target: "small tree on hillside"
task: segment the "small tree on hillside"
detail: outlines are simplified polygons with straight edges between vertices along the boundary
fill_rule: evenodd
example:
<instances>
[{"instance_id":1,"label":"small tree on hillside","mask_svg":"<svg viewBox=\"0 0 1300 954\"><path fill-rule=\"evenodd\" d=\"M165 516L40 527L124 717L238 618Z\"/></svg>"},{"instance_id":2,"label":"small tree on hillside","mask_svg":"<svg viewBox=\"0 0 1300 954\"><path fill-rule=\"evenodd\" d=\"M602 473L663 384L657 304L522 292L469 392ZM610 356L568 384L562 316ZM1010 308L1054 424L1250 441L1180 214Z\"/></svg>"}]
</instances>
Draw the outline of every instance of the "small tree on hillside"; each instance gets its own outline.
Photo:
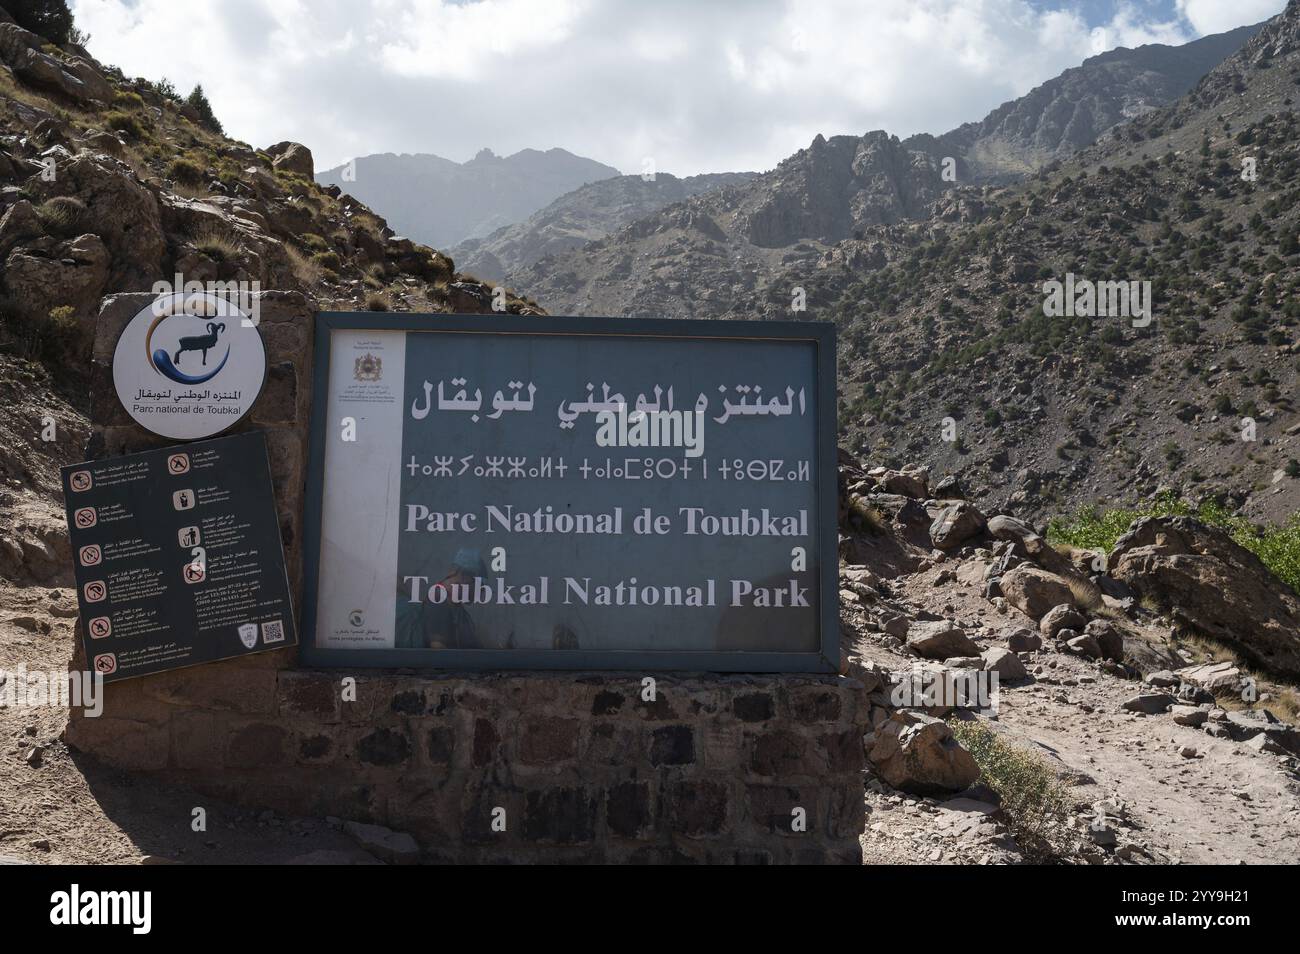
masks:
<instances>
[{"instance_id":1,"label":"small tree on hillside","mask_svg":"<svg viewBox=\"0 0 1300 954\"><path fill-rule=\"evenodd\" d=\"M69 41L74 30L73 17L66 0L6 0L4 6L17 24L39 35L57 45L61 45Z\"/></svg>"},{"instance_id":2,"label":"small tree on hillside","mask_svg":"<svg viewBox=\"0 0 1300 954\"><path fill-rule=\"evenodd\" d=\"M224 133L223 127L215 115L210 103L203 90L201 84L194 88L185 101L198 112L201 125L213 132L220 135Z\"/></svg>"}]
</instances>

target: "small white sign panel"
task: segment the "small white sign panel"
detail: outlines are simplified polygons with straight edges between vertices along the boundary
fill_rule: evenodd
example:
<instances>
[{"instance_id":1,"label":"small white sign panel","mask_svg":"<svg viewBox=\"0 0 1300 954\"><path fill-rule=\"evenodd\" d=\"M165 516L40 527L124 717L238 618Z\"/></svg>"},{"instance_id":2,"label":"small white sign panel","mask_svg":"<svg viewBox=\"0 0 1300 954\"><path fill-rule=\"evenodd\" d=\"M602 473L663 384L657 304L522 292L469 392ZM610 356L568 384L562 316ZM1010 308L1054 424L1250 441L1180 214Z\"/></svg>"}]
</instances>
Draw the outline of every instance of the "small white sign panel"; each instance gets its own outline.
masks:
<instances>
[{"instance_id":1,"label":"small white sign panel","mask_svg":"<svg viewBox=\"0 0 1300 954\"><path fill-rule=\"evenodd\" d=\"M256 324L241 309L220 295L200 293L161 296L131 319L119 338L112 363L116 394L131 418L150 431L168 438L187 440L206 438L226 430L246 415L260 394L266 375L266 351Z\"/></svg>"}]
</instances>

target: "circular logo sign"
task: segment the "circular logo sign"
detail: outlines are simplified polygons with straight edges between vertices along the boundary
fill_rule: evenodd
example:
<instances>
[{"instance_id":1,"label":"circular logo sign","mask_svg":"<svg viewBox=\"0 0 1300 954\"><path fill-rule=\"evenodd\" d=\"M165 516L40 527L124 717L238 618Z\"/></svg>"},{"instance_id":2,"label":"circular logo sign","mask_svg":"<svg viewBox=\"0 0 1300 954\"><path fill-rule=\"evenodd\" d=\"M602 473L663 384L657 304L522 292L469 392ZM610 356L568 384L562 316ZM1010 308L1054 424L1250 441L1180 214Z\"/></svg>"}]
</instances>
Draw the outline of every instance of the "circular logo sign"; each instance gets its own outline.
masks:
<instances>
[{"instance_id":1,"label":"circular logo sign","mask_svg":"<svg viewBox=\"0 0 1300 954\"><path fill-rule=\"evenodd\" d=\"M215 435L241 420L255 402L264 384L266 368L265 348L256 324L238 307L219 295L199 292L164 295L135 315L119 337L113 360L115 390L124 408L137 423L154 433L174 439L197 439Z\"/></svg>"}]
</instances>

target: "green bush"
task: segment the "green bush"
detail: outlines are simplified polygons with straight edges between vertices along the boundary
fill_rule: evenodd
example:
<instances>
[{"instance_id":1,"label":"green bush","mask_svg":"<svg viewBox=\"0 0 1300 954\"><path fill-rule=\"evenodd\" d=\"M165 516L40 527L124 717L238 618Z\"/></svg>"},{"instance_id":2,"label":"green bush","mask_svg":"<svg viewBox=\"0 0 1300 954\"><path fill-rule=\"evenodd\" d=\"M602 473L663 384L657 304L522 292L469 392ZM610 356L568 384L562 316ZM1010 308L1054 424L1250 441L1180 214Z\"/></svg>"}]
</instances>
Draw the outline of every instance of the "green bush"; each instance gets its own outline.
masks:
<instances>
[{"instance_id":1,"label":"green bush","mask_svg":"<svg viewBox=\"0 0 1300 954\"><path fill-rule=\"evenodd\" d=\"M138 118L133 114L115 110L105 115L105 123L108 128L116 131L125 133L135 139L141 139L145 137L145 131Z\"/></svg>"},{"instance_id":2,"label":"green bush","mask_svg":"<svg viewBox=\"0 0 1300 954\"><path fill-rule=\"evenodd\" d=\"M167 171L168 177L179 183L193 186L201 184L206 178L205 172L201 165L187 157L178 157L169 164Z\"/></svg>"},{"instance_id":3,"label":"green bush","mask_svg":"<svg viewBox=\"0 0 1300 954\"><path fill-rule=\"evenodd\" d=\"M1030 750L1009 744L982 722L953 720L949 724L955 738L971 754L981 771L981 781L998 794L1002 807L1009 817L1011 830L1026 857L1039 862L1058 858L1065 852L1068 841L1064 824L1070 802L1068 792L1045 760Z\"/></svg>"},{"instance_id":4,"label":"green bush","mask_svg":"<svg viewBox=\"0 0 1300 954\"><path fill-rule=\"evenodd\" d=\"M57 196L42 203L34 209L38 218L48 233L61 238L69 238L82 233L87 213L86 206L82 200L74 196Z\"/></svg>"},{"instance_id":5,"label":"green bush","mask_svg":"<svg viewBox=\"0 0 1300 954\"><path fill-rule=\"evenodd\" d=\"M1048 542L1068 544L1075 547L1109 552L1134 521L1145 517L1192 516L1209 526L1225 530L1235 542L1256 555L1275 576L1300 594L1300 513L1294 514L1286 524L1277 526L1259 526L1215 503L1206 503L1197 508L1171 493L1162 495L1145 507L1133 509L1118 508L1102 511L1089 507L1081 507L1069 518L1054 518L1047 527Z\"/></svg>"},{"instance_id":6,"label":"green bush","mask_svg":"<svg viewBox=\"0 0 1300 954\"><path fill-rule=\"evenodd\" d=\"M113 104L124 109L134 109L139 110L144 108L144 102L141 96L137 93L133 91L127 91L119 90L114 93L113 100Z\"/></svg>"},{"instance_id":7,"label":"green bush","mask_svg":"<svg viewBox=\"0 0 1300 954\"><path fill-rule=\"evenodd\" d=\"M326 251L314 254L311 260L322 268L336 272L343 266L339 255L333 251Z\"/></svg>"}]
</instances>

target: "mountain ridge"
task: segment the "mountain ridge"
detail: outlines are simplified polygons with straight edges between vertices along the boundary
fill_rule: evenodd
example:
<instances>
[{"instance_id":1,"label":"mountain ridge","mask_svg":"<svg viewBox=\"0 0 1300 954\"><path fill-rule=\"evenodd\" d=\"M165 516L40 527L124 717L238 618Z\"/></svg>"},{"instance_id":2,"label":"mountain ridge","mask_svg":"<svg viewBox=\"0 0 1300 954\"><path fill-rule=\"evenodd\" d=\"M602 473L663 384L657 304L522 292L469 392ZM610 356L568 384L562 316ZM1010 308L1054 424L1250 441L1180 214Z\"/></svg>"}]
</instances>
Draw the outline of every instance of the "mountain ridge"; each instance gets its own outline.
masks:
<instances>
[{"instance_id":1,"label":"mountain ridge","mask_svg":"<svg viewBox=\"0 0 1300 954\"><path fill-rule=\"evenodd\" d=\"M507 156L498 156L486 147L462 164L430 153L380 153L360 157L316 174L320 184L338 186L374 208L384 211L398 232L436 248L448 248L465 239L485 236L496 229L520 221L558 197L591 182L620 175L615 168L556 147L546 150L524 149Z\"/></svg>"}]
</instances>

